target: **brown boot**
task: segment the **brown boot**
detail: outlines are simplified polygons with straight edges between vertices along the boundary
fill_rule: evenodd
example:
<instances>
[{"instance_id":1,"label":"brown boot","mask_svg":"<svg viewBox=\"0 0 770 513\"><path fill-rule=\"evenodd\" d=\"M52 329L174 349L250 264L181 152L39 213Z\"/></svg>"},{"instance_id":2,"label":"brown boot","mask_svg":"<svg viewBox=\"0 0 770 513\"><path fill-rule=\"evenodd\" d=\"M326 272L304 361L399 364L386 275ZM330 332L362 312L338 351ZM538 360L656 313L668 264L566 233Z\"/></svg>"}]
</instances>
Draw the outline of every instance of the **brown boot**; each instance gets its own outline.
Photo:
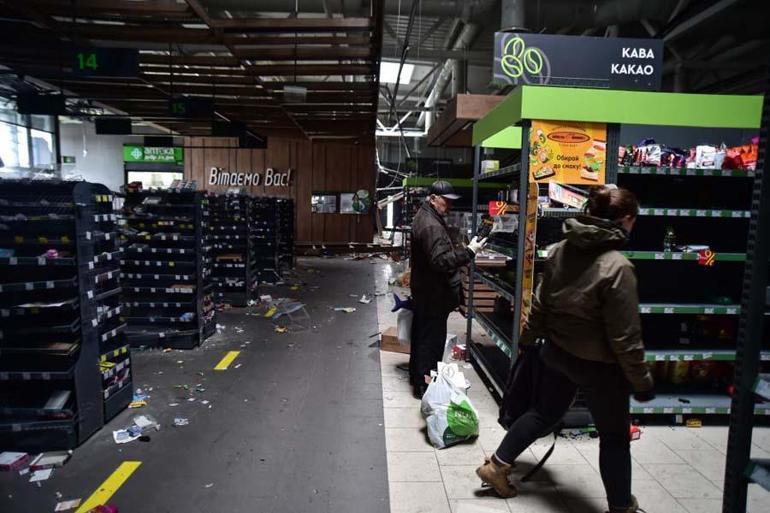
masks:
<instances>
[{"instance_id":1,"label":"brown boot","mask_svg":"<svg viewBox=\"0 0 770 513\"><path fill-rule=\"evenodd\" d=\"M633 495L631 495L631 505L621 508L611 508L608 513L641 513L644 511L639 508L639 504L637 498Z\"/></svg>"},{"instance_id":2,"label":"brown boot","mask_svg":"<svg viewBox=\"0 0 770 513\"><path fill-rule=\"evenodd\" d=\"M517 496L517 489L511 485L508 480L508 476L511 471L511 465L497 464L493 458L486 460L484 464L476 470L477 475L481 478L482 482L487 483L493 487L499 496L506 498L511 498Z\"/></svg>"}]
</instances>

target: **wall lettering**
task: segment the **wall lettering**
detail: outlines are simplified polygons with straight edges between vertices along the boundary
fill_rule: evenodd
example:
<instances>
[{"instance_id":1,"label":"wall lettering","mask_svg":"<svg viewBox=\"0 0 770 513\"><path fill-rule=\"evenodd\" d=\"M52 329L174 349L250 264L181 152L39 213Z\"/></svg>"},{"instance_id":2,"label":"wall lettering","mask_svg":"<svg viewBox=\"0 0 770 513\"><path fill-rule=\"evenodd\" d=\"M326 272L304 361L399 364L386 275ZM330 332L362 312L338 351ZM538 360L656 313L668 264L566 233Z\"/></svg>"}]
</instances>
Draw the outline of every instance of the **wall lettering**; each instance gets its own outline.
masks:
<instances>
[{"instance_id":1,"label":"wall lettering","mask_svg":"<svg viewBox=\"0 0 770 513\"><path fill-rule=\"evenodd\" d=\"M256 172L239 172L235 171L229 172L220 167L211 167L208 182L209 185L214 185L234 187L255 186L259 186L263 184L268 187L288 187L292 185L292 179L293 169L289 168L286 172L278 172L272 168L267 168L264 174L264 181L262 173Z\"/></svg>"}]
</instances>

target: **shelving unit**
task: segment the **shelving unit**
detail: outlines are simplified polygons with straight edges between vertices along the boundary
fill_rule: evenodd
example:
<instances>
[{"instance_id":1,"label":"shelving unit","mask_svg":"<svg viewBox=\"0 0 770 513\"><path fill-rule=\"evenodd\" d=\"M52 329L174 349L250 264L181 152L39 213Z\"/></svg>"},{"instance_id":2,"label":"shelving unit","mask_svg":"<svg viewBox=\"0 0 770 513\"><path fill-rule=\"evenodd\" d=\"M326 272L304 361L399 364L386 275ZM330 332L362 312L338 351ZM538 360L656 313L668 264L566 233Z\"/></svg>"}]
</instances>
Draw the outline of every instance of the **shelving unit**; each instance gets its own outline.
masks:
<instances>
[{"instance_id":1,"label":"shelving unit","mask_svg":"<svg viewBox=\"0 0 770 513\"><path fill-rule=\"evenodd\" d=\"M279 269L293 269L295 260L294 251L294 203L292 199L286 198L276 198L276 218L277 228L276 232L277 240L277 257Z\"/></svg>"},{"instance_id":2,"label":"shelving unit","mask_svg":"<svg viewBox=\"0 0 770 513\"><path fill-rule=\"evenodd\" d=\"M254 250L253 254L258 282L260 284L274 284L281 280L279 274L277 220L277 207L275 198L265 197L254 197L252 201L249 224L250 228L250 233L253 238L253 244Z\"/></svg>"},{"instance_id":3,"label":"shelving unit","mask_svg":"<svg viewBox=\"0 0 770 513\"><path fill-rule=\"evenodd\" d=\"M208 233L209 201L202 192L179 190L132 191L125 195L121 231L124 253L122 262L123 302L126 311L127 335L131 346L164 347L187 349L197 347L216 330L212 275L211 240Z\"/></svg>"},{"instance_id":4,"label":"shelving unit","mask_svg":"<svg viewBox=\"0 0 770 513\"><path fill-rule=\"evenodd\" d=\"M252 245L253 239L249 232L249 219L251 207L251 197L244 194L228 194L216 195L210 194L208 198L210 211L208 232L211 239L212 249L212 280L214 284L215 303L225 303L237 306L246 306L255 293L257 282L257 276L255 270L256 263L252 257L254 249Z\"/></svg>"},{"instance_id":5,"label":"shelving unit","mask_svg":"<svg viewBox=\"0 0 770 513\"><path fill-rule=\"evenodd\" d=\"M117 247L116 226L112 195L105 186L81 182L0 180L0 248L12 254L0 258L0 405L0 437L5 448L32 451L72 448L80 444L128 405L132 396L132 364L126 341L120 301L119 264L121 253ZM113 353L121 350L119 368Z\"/></svg>"},{"instance_id":6,"label":"shelving unit","mask_svg":"<svg viewBox=\"0 0 770 513\"><path fill-rule=\"evenodd\" d=\"M730 413L729 370L735 360L737 322L742 310L739 300L743 268L747 258L746 237L751 209L751 185L755 172L747 170L656 168L618 165L618 149L620 141L620 125L624 123L651 125L651 136L657 126L757 129L762 97L677 94L528 86L521 86L474 126L475 180L479 186L491 175L480 175L481 148L522 148L517 174L508 173L514 166L495 172L511 178L511 185L519 188L519 224L523 233L534 196L545 192L529 180L529 128L531 120L565 121L607 123L606 181L627 187L638 194L642 207L629 247L623 252L636 266L639 285L640 305L648 361L657 366L655 372L662 376L679 372L686 365L696 365L706 375L722 375L705 386L677 380L661 385L657 399L647 404L632 403L633 414L722 415ZM488 318L471 308L472 316L490 336L497 350L473 341L469 343L471 358L494 389L502 389L506 374L491 372L503 359L509 368L517 354L523 304L529 301L533 289L523 283L526 237L520 236L515 244L497 240L487 247L516 260L516 288L513 297L495 278L474 271L474 278L482 281L515 306L510 337L505 335L508 327L499 325L506 320ZM535 275L547 256L546 246L561 239L560 226L564 219L578 215L577 208L538 208L534 256ZM663 251L663 239L668 226L672 227L680 243L710 246L709 255L691 251ZM500 137L516 123L522 127L520 138ZM770 408L764 403L755 408L756 415L766 415ZM770 347L764 344L761 358L770 359ZM656 106L665 99L672 108L661 109ZM579 411L572 419L591 420ZM472 325L469 321L468 340L472 340ZM474 200L474 219L480 202ZM700 194L688 193L696 186Z\"/></svg>"}]
</instances>

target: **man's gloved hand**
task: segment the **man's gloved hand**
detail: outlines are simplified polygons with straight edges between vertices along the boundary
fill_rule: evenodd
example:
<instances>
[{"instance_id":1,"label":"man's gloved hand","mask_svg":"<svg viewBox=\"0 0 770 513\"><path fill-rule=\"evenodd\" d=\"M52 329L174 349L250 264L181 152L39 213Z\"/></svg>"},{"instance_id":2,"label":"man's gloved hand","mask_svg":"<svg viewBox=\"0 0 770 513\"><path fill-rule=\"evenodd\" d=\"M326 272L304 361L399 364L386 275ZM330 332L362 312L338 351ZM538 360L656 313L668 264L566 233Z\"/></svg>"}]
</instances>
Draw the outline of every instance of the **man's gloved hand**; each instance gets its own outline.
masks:
<instances>
[{"instance_id":1,"label":"man's gloved hand","mask_svg":"<svg viewBox=\"0 0 770 513\"><path fill-rule=\"evenodd\" d=\"M467 247L474 255L478 254L485 246L487 242L487 238L484 238L478 241L478 237L474 236L470 242Z\"/></svg>"},{"instance_id":2,"label":"man's gloved hand","mask_svg":"<svg viewBox=\"0 0 770 513\"><path fill-rule=\"evenodd\" d=\"M638 392L634 392L633 396L635 400L641 403L645 403L651 401L655 398L655 394L653 390L647 390L649 391Z\"/></svg>"}]
</instances>

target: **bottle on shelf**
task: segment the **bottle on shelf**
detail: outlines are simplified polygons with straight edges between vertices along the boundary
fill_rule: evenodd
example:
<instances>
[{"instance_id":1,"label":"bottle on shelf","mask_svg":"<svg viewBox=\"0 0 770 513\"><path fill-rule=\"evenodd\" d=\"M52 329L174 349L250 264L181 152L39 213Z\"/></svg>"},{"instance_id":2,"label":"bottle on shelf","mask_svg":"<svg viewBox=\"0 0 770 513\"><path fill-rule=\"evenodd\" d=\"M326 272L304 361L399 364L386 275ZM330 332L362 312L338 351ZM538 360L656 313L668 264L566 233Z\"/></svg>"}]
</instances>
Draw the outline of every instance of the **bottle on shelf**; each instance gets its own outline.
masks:
<instances>
[{"instance_id":1,"label":"bottle on shelf","mask_svg":"<svg viewBox=\"0 0 770 513\"><path fill-rule=\"evenodd\" d=\"M672 252L676 251L676 235L672 226L667 226L664 238L663 245L664 252Z\"/></svg>"}]
</instances>

